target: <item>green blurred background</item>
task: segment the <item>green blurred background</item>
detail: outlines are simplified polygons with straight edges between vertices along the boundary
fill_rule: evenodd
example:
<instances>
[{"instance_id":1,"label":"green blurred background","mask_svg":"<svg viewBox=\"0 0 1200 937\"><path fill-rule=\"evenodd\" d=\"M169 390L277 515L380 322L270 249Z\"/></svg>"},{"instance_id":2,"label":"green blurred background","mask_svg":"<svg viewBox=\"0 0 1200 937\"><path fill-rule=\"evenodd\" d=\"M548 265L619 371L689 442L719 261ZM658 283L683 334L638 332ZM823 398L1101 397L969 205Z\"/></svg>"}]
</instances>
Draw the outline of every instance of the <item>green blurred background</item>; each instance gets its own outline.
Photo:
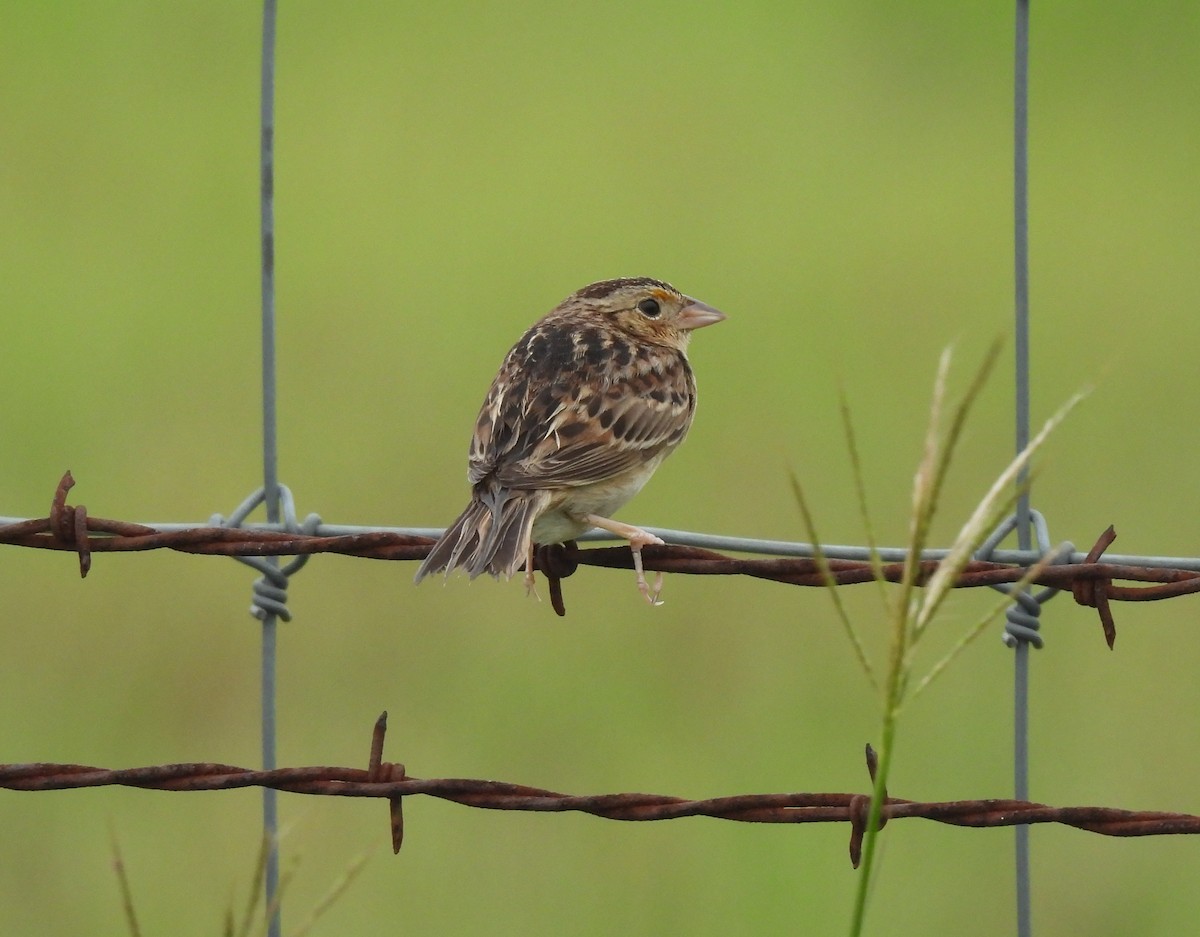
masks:
<instances>
[{"instance_id":1,"label":"green blurred background","mask_svg":"<svg viewBox=\"0 0 1200 937\"><path fill-rule=\"evenodd\" d=\"M853 406L879 536L900 543L936 355L956 343L958 389L993 337L1011 331L1011 9L943 3L551 4L283 3L279 32L278 227L281 473L300 505L334 523L445 525L466 502L465 451L477 405L504 351L532 320L585 282L624 274L663 276L730 315L692 344L703 403L691 438L621 516L634 523L803 540L788 471L803 479L828 542L862 541L836 408L840 385ZM259 10L253 3L10 3L0 35L0 273L4 289L0 515L44 516L57 478L69 467L80 482L72 500L107 518L202 521L233 508L259 481L257 113ZM866 788L860 749L878 734L878 706L822 594L754 581L669 577L662 609L644 607L625 573L584 570L568 582L565 621L511 582L411 586L412 566L322 556L295 580L280 649L280 764L364 764L374 716L390 711L389 755L418 776L492 777L585 794L633 789L691 796ZM1056 537L1085 546L1115 522L1120 552L1200 553L1193 517L1200 460L1191 413L1200 301L1198 6L1158 0L1136 5L1053 4L1035 8L1031 102L1034 420L1040 421L1081 385L1097 388L1046 448L1034 498ZM408 842L390 857L382 803L283 796L286 923L295 927L363 850L378 851L315 933L661 934L844 933L855 887L842 826L764 827L699 819L649 824L479 811L422 798L407 802ZM100 556L84 582L71 555L3 550L0 760L128 765L200 760L258 763L258 630L246 613L253 573L227 559L174 555ZM260 833L258 791L190 795L111 790L1 796L0 934L124 933L109 837L116 832L146 933L211 934L249 891ZM1106 651L1093 613L1061 597L1046 612L1047 648L1033 656L1032 793L1043 802L1197 811L1197 599L1117 608L1118 650ZM1185 837L1121 841L1048 826L1033 830L1037 934L1177 934L1195 928L1197 841ZM996 626L904 715L891 792L918 800L1007 796L1011 791L1011 659ZM911 821L891 825L870 915L874 934L1013 934L1012 832L959 830ZM970 426L936 536L947 541L1012 450L1011 345ZM877 594L869 588L846 597L877 658L885 645ZM946 645L994 599L958 594L933 641Z\"/></svg>"}]
</instances>

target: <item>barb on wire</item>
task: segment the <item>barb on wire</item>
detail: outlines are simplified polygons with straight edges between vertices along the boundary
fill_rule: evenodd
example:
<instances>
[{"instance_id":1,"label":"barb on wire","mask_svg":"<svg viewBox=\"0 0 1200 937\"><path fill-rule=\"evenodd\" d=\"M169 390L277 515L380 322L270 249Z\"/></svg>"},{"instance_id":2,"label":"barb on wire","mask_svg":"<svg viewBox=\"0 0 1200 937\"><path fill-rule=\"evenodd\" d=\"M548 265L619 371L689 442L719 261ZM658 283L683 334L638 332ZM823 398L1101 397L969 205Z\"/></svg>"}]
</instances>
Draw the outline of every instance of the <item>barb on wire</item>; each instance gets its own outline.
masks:
<instances>
[{"instance_id":1,"label":"barb on wire","mask_svg":"<svg viewBox=\"0 0 1200 937\"><path fill-rule=\"evenodd\" d=\"M1075 599L1079 604L1095 607L1099 614L1106 641L1110 650L1115 646L1116 628L1108 600L1112 580L1076 580L1072 582L1072 588ZM1095 564L1106 549L1112 544L1116 536L1115 529L1111 525L1101 535L1087 556L1086 562Z\"/></svg>"},{"instance_id":2,"label":"barb on wire","mask_svg":"<svg viewBox=\"0 0 1200 937\"><path fill-rule=\"evenodd\" d=\"M660 794L620 793L581 796L502 781L458 778L424 779L406 776L404 765L382 762L386 712L374 724L369 768L303 767L258 771L216 763L188 763L113 770L83 765L41 763L0 765L0 788L17 791L43 791L115 786L171 791L227 790L259 786L308 795L388 798L393 849L398 852L404 834L400 802L405 796L426 795L476 808L536 812L583 812L606 820L649 821L699 816L740 822L761 823L849 822L851 826L851 861L857 863L856 844L862 841L870 795L859 793L796 792L736 795L694 800ZM1158 811L1136 811L1102 807L1056 807L1034 802L994 799L924 802L888 797L883 805L881 824L899 819L920 818L950 825L978 828L1055 823L1103 835L1121 837L1200 833L1200 816ZM874 752L867 746L868 769Z\"/></svg>"},{"instance_id":3,"label":"barb on wire","mask_svg":"<svg viewBox=\"0 0 1200 937\"><path fill-rule=\"evenodd\" d=\"M421 560L435 541L429 536L383 531L326 536L310 533L217 526L164 530L145 525L90 516L83 506L67 506L65 496L74 483L69 471L58 485L49 517L0 525L0 544L76 552L79 556L81 575L87 576L94 553L166 549L195 554L247 557L328 553L385 560ZM1115 626L1110 606L1111 601L1154 601L1200 592L1200 571L1171 567L1101 563L1101 557L1116 536L1111 527L1102 534L1083 563L1062 563L1046 567L1030 584L1071 591L1078 603L1097 608L1109 647L1115 639ZM765 558L734 557L699 547L665 545L642 548L643 565L647 570L696 575L742 575L797 586L825 587L828 583L815 559L794 556ZM581 565L632 569L632 558L628 546L586 548L570 543L545 547L535 554L535 565L548 575L556 611L564 615L560 582ZM904 562L883 563L874 568L870 562L829 558L825 561L834 585L849 585L871 582L878 576L891 583L902 581ZM1020 564L976 560L967 564L955 584L956 588L973 588L1020 582L1028 568ZM936 559L921 562L916 585L925 585L939 566ZM1118 585L1118 581L1150 585Z\"/></svg>"},{"instance_id":4,"label":"barb on wire","mask_svg":"<svg viewBox=\"0 0 1200 937\"><path fill-rule=\"evenodd\" d=\"M865 794L858 794L853 796L848 806L849 818L851 825L851 833L849 851L852 867L858 869L862 856L863 841L869 822L871 802L872 798ZM878 766L878 756L873 747L868 743L865 747L866 764L872 785L876 782ZM888 819L886 811L881 810L877 827L880 831L886 824ZM882 793L884 803L888 801L885 787Z\"/></svg>"}]
</instances>

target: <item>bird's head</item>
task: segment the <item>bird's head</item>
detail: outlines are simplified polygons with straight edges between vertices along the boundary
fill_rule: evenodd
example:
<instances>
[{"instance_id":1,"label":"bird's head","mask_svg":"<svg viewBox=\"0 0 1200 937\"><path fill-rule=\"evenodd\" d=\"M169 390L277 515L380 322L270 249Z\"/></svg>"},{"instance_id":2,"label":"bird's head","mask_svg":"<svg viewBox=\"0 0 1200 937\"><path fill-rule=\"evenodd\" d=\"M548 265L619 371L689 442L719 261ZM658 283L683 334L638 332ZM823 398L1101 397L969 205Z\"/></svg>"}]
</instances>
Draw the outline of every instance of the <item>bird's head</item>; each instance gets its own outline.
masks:
<instances>
[{"instance_id":1,"label":"bird's head","mask_svg":"<svg viewBox=\"0 0 1200 937\"><path fill-rule=\"evenodd\" d=\"M693 330L722 321L726 316L715 308L681 293L668 283L647 277L633 277L599 281L579 290L562 303L558 310L586 316L603 318L609 326L640 342L685 348Z\"/></svg>"}]
</instances>

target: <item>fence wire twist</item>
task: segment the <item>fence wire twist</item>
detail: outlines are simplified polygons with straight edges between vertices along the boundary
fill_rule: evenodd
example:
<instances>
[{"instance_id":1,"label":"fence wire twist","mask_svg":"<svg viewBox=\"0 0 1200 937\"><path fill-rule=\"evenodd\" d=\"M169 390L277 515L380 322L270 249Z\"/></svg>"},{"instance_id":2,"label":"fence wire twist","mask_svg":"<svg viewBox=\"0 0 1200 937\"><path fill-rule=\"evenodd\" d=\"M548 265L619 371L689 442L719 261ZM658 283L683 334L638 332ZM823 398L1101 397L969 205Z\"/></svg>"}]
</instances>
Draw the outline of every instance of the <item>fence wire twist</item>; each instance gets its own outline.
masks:
<instances>
[{"instance_id":1,"label":"fence wire twist","mask_svg":"<svg viewBox=\"0 0 1200 937\"><path fill-rule=\"evenodd\" d=\"M701 817L752 823L850 822L851 828L849 851L852 865L858 866L871 796L861 793L794 792L738 795L693 800L667 795L640 793L574 795L503 781L457 778L426 779L409 777L403 764L382 761L387 715L385 711L375 723L367 769L321 766L254 770L217 763L184 763L114 770L82 765L44 763L0 765L0 788L18 791L42 791L118 786L169 791L209 791L258 787L308 795L387 798L389 802L389 821L393 851L398 852L404 839L403 797L424 795L482 809L536 812L579 812L609 820L648 821ZM1136 811L1102 807L1057 807L1022 800L998 799L923 802L887 797L883 805L879 827L894 819L918 818L961 827L983 828L1053 823L1107 836L1124 837L1200 833L1200 816L1158 811ZM875 774L875 754L869 745L865 755L872 782Z\"/></svg>"}]
</instances>

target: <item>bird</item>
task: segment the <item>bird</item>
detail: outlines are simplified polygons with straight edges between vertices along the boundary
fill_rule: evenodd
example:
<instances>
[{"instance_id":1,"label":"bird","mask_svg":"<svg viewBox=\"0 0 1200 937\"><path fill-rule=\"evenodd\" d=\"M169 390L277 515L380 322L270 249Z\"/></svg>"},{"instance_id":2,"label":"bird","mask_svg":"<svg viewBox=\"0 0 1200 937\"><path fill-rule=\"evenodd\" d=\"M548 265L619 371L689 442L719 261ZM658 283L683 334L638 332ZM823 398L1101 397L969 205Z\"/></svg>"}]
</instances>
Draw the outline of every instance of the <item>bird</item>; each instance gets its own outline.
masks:
<instances>
[{"instance_id":1,"label":"bird","mask_svg":"<svg viewBox=\"0 0 1200 937\"><path fill-rule=\"evenodd\" d=\"M662 573L651 590L643 572L641 548L665 541L643 529L611 519L611 515L632 498L688 434L696 408L696 382L686 354L692 331L725 320L725 314L655 278L624 277L596 282L574 292L530 327L508 352L480 408L469 449L470 503L435 543L414 577L417 583L430 574L463 569L472 579L482 573L510 579L523 565L527 592L534 592L534 545L565 543L596 527L630 542L639 592L652 605L661 605Z\"/></svg>"}]
</instances>

